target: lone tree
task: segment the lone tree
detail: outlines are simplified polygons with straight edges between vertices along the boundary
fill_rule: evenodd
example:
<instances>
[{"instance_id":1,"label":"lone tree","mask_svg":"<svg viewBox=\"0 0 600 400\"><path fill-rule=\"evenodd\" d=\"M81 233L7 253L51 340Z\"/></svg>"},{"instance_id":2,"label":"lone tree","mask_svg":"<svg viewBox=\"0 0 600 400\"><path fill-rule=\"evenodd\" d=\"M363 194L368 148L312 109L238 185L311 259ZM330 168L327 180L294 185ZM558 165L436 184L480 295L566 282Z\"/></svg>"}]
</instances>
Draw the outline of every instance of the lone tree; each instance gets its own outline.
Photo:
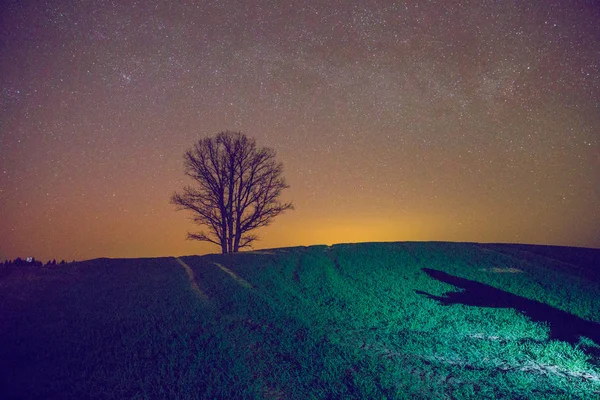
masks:
<instances>
[{"instance_id":1,"label":"lone tree","mask_svg":"<svg viewBox=\"0 0 600 400\"><path fill-rule=\"evenodd\" d=\"M177 206L177 210L191 210L194 214L193 220L196 224L207 226L210 232L188 233L187 239L210 242L221 246L222 253L236 252L257 240L258 236L248 233L258 228L269 225L273 218L285 211L293 208L292 203L281 203L278 199L283 189L289 188L282 175L283 165L275 160L276 152L269 148L257 148L255 140L251 139L239 132L226 131L209 138L202 139L184 154L185 174L193 179L197 185L184 187L183 193L174 193L171 197L171 203Z\"/></svg>"}]
</instances>

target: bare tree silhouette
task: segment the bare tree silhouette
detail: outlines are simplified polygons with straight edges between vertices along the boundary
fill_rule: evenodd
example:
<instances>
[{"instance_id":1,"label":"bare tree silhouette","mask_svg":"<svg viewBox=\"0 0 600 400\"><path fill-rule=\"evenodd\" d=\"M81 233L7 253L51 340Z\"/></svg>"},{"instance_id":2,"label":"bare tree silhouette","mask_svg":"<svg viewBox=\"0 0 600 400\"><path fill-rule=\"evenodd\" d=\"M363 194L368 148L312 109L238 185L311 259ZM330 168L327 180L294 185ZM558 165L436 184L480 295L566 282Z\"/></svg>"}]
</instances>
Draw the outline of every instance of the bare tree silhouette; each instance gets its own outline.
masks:
<instances>
[{"instance_id":1,"label":"bare tree silhouette","mask_svg":"<svg viewBox=\"0 0 600 400\"><path fill-rule=\"evenodd\" d=\"M171 197L171 203L177 206L177 210L191 210L194 214L193 220L196 224L207 226L210 232L188 233L188 239L210 242L220 246L222 253L235 252L257 240L258 236L248 233L258 228L269 225L273 218L287 210L293 209L292 203L281 203L278 199L282 191L289 187L282 176L283 166L275 160L276 152L269 148L257 148L255 140L251 139L239 132L226 131L209 138L198 141L193 148L187 151L184 156L185 174L190 177L197 183L197 187L185 186L182 193L174 193Z\"/></svg>"}]
</instances>

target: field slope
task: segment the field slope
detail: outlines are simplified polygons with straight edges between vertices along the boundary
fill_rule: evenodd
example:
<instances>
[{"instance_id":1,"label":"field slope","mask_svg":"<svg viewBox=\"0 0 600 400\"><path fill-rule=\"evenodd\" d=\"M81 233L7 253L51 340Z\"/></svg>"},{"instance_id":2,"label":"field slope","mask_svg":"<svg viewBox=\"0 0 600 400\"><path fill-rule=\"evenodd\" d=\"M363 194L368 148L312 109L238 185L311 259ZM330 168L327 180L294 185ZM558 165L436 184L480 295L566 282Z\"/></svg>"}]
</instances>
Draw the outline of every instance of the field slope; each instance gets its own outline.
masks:
<instances>
[{"instance_id":1,"label":"field slope","mask_svg":"<svg viewBox=\"0 0 600 400\"><path fill-rule=\"evenodd\" d=\"M17 270L0 278L0 398L19 399L51 398L137 399L256 398L272 399L341 398L478 398L600 399L600 250L542 246L434 242L430 243L373 243L285 248L235 254L141 259L98 259L60 266Z\"/></svg>"}]
</instances>

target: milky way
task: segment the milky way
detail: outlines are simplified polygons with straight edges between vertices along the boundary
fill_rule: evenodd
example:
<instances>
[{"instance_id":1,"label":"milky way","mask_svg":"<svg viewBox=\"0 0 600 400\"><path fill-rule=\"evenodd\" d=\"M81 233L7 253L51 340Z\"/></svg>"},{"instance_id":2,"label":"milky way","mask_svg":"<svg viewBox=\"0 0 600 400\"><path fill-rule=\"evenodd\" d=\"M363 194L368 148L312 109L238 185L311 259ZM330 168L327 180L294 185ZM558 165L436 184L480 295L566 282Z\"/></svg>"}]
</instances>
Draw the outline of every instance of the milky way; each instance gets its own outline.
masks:
<instances>
[{"instance_id":1,"label":"milky way","mask_svg":"<svg viewBox=\"0 0 600 400\"><path fill-rule=\"evenodd\" d=\"M240 131L276 150L291 188L283 196L297 207L260 232L259 248L341 242L427 240L537 243L600 247L600 8L595 1L481 1L329 2L207 2L110 1L4 2L1 13L0 47L0 259L32 255L40 259L56 258L131 257L197 254L219 251L215 246L185 241L186 231L196 229L183 212L175 212L168 196L185 185L182 154L199 139L226 130Z\"/></svg>"}]
</instances>

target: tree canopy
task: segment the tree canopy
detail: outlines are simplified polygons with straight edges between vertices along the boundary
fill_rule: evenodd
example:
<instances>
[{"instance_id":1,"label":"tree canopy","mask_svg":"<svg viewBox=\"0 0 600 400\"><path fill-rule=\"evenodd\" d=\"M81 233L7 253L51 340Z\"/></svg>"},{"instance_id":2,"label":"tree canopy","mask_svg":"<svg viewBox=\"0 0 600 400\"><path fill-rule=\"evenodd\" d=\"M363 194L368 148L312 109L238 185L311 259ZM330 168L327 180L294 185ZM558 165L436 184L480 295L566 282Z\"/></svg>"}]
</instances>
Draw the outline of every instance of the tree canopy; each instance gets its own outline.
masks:
<instances>
[{"instance_id":1,"label":"tree canopy","mask_svg":"<svg viewBox=\"0 0 600 400\"><path fill-rule=\"evenodd\" d=\"M282 203L279 199L282 191L289 187L283 177L283 164L276 162L276 154L273 149L264 147L258 148L254 139L249 138L240 132L224 131L212 137L199 140L194 146L184 154L184 162L185 174L196 182L194 186L186 185L181 193L174 193L171 197L171 203L177 206L177 210L189 210L193 212L193 222L208 227L208 232L188 232L187 239L205 241L219 245L223 253L236 252L257 240L258 236L250 232L270 224L275 217L287 210L293 209L292 203Z\"/></svg>"}]
</instances>

